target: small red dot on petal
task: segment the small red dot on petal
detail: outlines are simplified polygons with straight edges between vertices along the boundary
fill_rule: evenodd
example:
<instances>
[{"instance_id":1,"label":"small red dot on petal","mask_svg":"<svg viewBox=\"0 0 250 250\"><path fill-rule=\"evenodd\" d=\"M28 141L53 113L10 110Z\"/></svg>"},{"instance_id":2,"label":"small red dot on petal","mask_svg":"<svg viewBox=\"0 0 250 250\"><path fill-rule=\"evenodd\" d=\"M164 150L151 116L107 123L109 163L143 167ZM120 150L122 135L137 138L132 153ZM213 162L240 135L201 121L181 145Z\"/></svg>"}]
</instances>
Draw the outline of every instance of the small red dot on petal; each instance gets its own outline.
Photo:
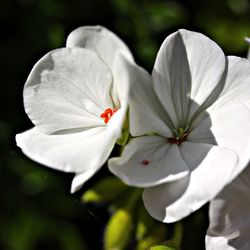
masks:
<instances>
[{"instance_id":1,"label":"small red dot on petal","mask_svg":"<svg viewBox=\"0 0 250 250\"><path fill-rule=\"evenodd\" d=\"M149 161L147 160L143 160L142 163L144 166L148 165L149 163Z\"/></svg>"}]
</instances>

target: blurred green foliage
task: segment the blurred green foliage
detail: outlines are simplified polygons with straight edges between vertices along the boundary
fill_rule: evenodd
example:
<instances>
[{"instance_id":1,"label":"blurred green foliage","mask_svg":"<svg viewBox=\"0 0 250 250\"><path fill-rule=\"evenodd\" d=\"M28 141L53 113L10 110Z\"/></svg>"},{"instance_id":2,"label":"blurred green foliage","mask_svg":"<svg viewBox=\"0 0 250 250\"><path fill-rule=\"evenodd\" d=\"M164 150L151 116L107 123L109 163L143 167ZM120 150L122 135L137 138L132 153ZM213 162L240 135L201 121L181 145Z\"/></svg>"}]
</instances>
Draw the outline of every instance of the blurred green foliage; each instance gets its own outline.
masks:
<instances>
[{"instance_id":1,"label":"blurred green foliage","mask_svg":"<svg viewBox=\"0 0 250 250\"><path fill-rule=\"evenodd\" d=\"M250 6L248 0L216 0L204 1L192 0L188 1L168 0L65 0L1 0L0 5L0 28L1 32L0 47L1 88L0 95L0 249L7 250L48 250L52 249L63 250L82 250L86 249L97 250L102 249L103 241L103 231L110 215L107 205L90 207L80 202L81 192L91 187L100 179L109 174L105 168L100 173L87 183L83 190L72 196L69 192L72 175L68 175L51 170L37 164L26 158L15 145L14 135L33 126L24 112L22 98L22 90L26 79L33 65L39 58L52 49L64 46L67 35L74 29L83 25L94 25L99 24L107 27L116 33L128 44L140 65L151 71L153 66L155 57L160 45L166 36L180 28L184 28L201 32L207 35L217 42L227 54L233 54L245 56L247 48L243 38L250 35ZM204 236L206 231L207 221L204 210L197 213L184 220L183 243L182 249L204 249ZM138 220L133 226L135 241L142 242L149 242L155 239L153 235L158 231L152 229L156 222L149 218L139 208ZM113 214L121 205L122 203L113 205ZM137 249L145 249L140 246L147 243L138 243ZM127 249L136 249L134 244ZM98 200L98 194L95 190Z\"/></svg>"}]
</instances>

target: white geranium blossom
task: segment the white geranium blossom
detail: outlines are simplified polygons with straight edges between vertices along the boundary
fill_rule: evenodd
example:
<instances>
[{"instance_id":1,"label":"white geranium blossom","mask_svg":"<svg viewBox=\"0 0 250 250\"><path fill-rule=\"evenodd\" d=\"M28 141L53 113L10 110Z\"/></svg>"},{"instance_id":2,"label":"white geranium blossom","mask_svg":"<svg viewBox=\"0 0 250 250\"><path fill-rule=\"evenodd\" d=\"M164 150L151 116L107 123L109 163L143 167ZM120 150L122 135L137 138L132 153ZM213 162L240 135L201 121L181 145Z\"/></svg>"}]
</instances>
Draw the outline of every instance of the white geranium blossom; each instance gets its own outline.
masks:
<instances>
[{"instance_id":1,"label":"white geranium blossom","mask_svg":"<svg viewBox=\"0 0 250 250\"><path fill-rule=\"evenodd\" d=\"M209 214L210 220L210 225L206 237L206 249L209 250L249 250L250 248L250 164L234 181L224 188L222 192L213 200L211 201L210 206Z\"/></svg>"},{"instance_id":2,"label":"white geranium blossom","mask_svg":"<svg viewBox=\"0 0 250 250\"><path fill-rule=\"evenodd\" d=\"M134 72L134 82L144 82L143 90L139 85L133 84L130 97L130 131L133 137L124 150L121 157L114 158L109 161L110 170L128 184L144 188L143 199L146 208L153 217L164 222L173 222L179 220L199 208L208 201L212 199L246 167L250 157L250 113L249 106L246 102L250 99L250 64L248 60L232 56L226 57L217 44L202 34L185 30L180 30L166 38L158 53L151 78L142 68Z\"/></svg>"},{"instance_id":3,"label":"white geranium blossom","mask_svg":"<svg viewBox=\"0 0 250 250\"><path fill-rule=\"evenodd\" d=\"M36 161L49 167L63 171L77 173L72 183L71 191L74 192L104 164L120 135L128 103L128 73L123 65L125 61L133 62L133 58L128 48L115 34L100 26L82 27L75 30L68 36L66 47L49 52L40 60L36 64L30 74L24 87L24 102L25 110L35 127L23 133L16 136L17 144L27 156Z\"/></svg>"}]
</instances>

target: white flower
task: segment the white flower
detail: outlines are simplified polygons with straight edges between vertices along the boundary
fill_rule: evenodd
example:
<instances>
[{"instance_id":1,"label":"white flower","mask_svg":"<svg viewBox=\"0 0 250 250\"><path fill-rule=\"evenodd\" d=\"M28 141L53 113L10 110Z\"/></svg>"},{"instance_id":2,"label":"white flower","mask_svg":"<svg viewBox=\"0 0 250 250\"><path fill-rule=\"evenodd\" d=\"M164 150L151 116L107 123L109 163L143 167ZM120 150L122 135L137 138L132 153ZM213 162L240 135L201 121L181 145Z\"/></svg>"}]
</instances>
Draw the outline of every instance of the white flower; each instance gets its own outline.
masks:
<instances>
[{"instance_id":1,"label":"white flower","mask_svg":"<svg viewBox=\"0 0 250 250\"><path fill-rule=\"evenodd\" d=\"M249 106L246 102L250 99L250 64L248 60L231 56L226 58L219 46L202 34L184 30L180 30L166 38L158 53L151 78L143 69L139 69L133 73L135 82L144 81L144 89L135 84L131 90L130 109L130 129L132 136L137 137L131 140L124 150L121 157L110 159L109 164L110 170L128 184L144 188L143 197L145 207L152 216L160 221L171 222L179 220L199 208L208 201L212 199L246 167L250 157L250 113Z\"/></svg>"},{"instance_id":2,"label":"white flower","mask_svg":"<svg viewBox=\"0 0 250 250\"><path fill-rule=\"evenodd\" d=\"M240 176L227 186L222 191L215 199L211 201L210 206L209 214L210 220L210 225L206 237L206 249L209 250L249 250L250 248L250 164L240 175Z\"/></svg>"},{"instance_id":3,"label":"white flower","mask_svg":"<svg viewBox=\"0 0 250 250\"><path fill-rule=\"evenodd\" d=\"M77 173L72 183L71 191L74 192L104 164L120 135L128 103L128 73L123 61L133 62L133 58L127 47L115 34L100 26L82 27L75 30L68 36L66 48L58 49L50 52L37 62L30 74L24 87L24 102L25 110L36 127L16 136L17 144L27 156L36 161L49 167L63 171Z\"/></svg>"}]
</instances>

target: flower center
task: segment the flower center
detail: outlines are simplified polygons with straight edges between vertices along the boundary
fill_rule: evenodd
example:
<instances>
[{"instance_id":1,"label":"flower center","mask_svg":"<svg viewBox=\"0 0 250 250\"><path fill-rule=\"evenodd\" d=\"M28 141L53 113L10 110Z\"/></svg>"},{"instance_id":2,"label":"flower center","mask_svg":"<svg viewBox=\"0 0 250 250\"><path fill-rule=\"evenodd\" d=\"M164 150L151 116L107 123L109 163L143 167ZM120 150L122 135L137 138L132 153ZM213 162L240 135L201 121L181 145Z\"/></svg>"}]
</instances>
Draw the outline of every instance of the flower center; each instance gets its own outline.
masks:
<instances>
[{"instance_id":1,"label":"flower center","mask_svg":"<svg viewBox=\"0 0 250 250\"><path fill-rule=\"evenodd\" d=\"M100 116L103 120L104 118L104 123L106 124L108 123L110 119L117 110L116 108L112 109L111 108L107 108Z\"/></svg>"},{"instance_id":2,"label":"flower center","mask_svg":"<svg viewBox=\"0 0 250 250\"><path fill-rule=\"evenodd\" d=\"M186 141L186 140L188 136L188 127L184 128L186 129L180 128L177 130L173 129L173 131L175 135L173 138L167 138L168 143L173 144L179 145L183 142Z\"/></svg>"}]
</instances>

